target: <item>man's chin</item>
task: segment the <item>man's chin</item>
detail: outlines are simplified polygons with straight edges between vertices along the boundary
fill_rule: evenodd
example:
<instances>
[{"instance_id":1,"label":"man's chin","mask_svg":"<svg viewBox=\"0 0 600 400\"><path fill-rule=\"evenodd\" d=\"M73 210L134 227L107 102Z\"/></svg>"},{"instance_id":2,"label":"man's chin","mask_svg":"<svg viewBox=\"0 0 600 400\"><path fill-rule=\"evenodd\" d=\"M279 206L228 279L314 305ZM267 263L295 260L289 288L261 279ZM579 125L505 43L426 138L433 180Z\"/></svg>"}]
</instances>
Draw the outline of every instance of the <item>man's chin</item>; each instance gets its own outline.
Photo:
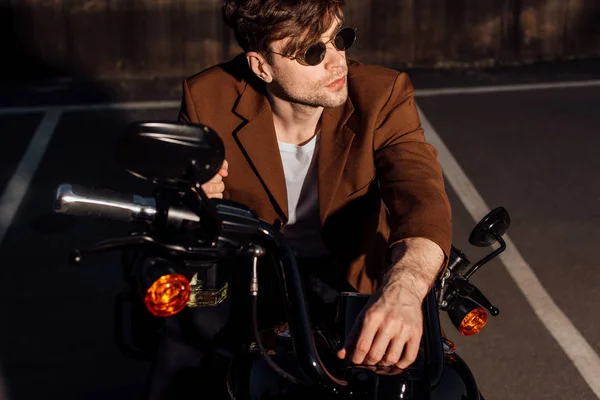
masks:
<instances>
[{"instance_id":1,"label":"man's chin","mask_svg":"<svg viewBox=\"0 0 600 400\"><path fill-rule=\"evenodd\" d=\"M347 87L345 84L339 91L331 93L326 100L325 98L321 107L328 108L333 108L338 107L342 105L346 102L348 97L348 92Z\"/></svg>"},{"instance_id":2,"label":"man's chin","mask_svg":"<svg viewBox=\"0 0 600 400\"><path fill-rule=\"evenodd\" d=\"M330 99L333 100L326 105L323 105L323 107L328 108L333 108L341 106L346 103L348 97L347 92L345 95L335 99Z\"/></svg>"},{"instance_id":3,"label":"man's chin","mask_svg":"<svg viewBox=\"0 0 600 400\"><path fill-rule=\"evenodd\" d=\"M287 101L289 101L298 104L311 107L335 108L341 106L347 101L348 95L347 87L345 87L336 93L327 93L327 95L315 97L311 99L291 99Z\"/></svg>"}]
</instances>

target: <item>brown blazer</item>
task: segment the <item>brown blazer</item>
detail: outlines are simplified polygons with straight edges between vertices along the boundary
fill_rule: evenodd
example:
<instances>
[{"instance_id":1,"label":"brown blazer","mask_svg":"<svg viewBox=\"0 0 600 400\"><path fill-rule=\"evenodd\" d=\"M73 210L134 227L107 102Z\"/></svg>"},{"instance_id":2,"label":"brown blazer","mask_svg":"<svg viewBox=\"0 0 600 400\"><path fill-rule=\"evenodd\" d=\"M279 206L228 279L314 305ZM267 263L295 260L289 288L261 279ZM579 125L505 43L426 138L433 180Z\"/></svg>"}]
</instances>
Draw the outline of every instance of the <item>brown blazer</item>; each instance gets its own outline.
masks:
<instances>
[{"instance_id":1,"label":"brown blazer","mask_svg":"<svg viewBox=\"0 0 600 400\"><path fill-rule=\"evenodd\" d=\"M436 150L426 142L416 109L412 84L406 74L384 68L364 65L349 60L348 86L350 95L343 106L323 110L320 144L318 156L318 186L320 219L323 225L322 236L326 246L342 267L349 283L362 293L372 293L377 287L388 262L388 248L393 243L409 237L425 237L438 244L448 257L451 241L451 214ZM244 56L240 55L229 62L209 68L183 81L183 100L180 112L180 120L208 125L218 133L224 142L230 175L225 179L224 197L245 204L257 212L260 217L280 229L285 226L288 214L286 184L275 132L271 107L265 95L264 83L251 74Z\"/></svg>"}]
</instances>

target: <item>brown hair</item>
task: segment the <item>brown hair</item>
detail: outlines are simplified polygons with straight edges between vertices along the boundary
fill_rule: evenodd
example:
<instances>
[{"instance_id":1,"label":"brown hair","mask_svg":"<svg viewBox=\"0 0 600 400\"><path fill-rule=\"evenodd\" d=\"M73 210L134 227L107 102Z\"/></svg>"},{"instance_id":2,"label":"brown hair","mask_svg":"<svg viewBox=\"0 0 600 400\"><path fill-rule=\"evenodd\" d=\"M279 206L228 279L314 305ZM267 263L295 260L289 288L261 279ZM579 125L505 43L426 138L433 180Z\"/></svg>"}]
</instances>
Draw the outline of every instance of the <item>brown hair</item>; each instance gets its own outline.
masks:
<instances>
[{"instance_id":1,"label":"brown hair","mask_svg":"<svg viewBox=\"0 0 600 400\"><path fill-rule=\"evenodd\" d=\"M318 42L323 34L329 29L336 18L343 22L343 15L342 8L345 0L224 0L222 10L225 23L233 28L237 42L244 51L256 51L261 53L270 61L269 45L274 41L286 38L292 38L281 52L287 55L292 55L314 43Z\"/></svg>"}]
</instances>

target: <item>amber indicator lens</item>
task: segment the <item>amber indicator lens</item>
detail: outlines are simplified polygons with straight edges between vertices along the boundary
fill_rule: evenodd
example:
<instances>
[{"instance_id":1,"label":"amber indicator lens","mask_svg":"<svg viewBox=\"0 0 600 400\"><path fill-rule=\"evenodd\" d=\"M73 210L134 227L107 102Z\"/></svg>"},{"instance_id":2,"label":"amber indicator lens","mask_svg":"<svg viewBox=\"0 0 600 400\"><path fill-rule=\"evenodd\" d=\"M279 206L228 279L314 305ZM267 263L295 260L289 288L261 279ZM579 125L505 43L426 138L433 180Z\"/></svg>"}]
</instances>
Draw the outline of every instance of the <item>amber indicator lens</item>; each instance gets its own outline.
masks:
<instances>
[{"instance_id":1,"label":"amber indicator lens","mask_svg":"<svg viewBox=\"0 0 600 400\"><path fill-rule=\"evenodd\" d=\"M488 315L486 311L480 307L475 309L465 316L460 325L458 329L461 334L465 336L470 336L476 334L482 330L487 323Z\"/></svg>"},{"instance_id":2,"label":"amber indicator lens","mask_svg":"<svg viewBox=\"0 0 600 400\"><path fill-rule=\"evenodd\" d=\"M487 323L488 315L486 310L473 301L468 298L459 298L451 307L448 311L448 314L453 324L462 335L467 336L471 336L481 331Z\"/></svg>"},{"instance_id":3,"label":"amber indicator lens","mask_svg":"<svg viewBox=\"0 0 600 400\"><path fill-rule=\"evenodd\" d=\"M166 317L174 315L181 311L187 304L191 292L189 280L184 275L178 274L170 274L162 276L153 283L147 291L144 301L147 308L150 312L156 316L162 317Z\"/></svg>"}]
</instances>

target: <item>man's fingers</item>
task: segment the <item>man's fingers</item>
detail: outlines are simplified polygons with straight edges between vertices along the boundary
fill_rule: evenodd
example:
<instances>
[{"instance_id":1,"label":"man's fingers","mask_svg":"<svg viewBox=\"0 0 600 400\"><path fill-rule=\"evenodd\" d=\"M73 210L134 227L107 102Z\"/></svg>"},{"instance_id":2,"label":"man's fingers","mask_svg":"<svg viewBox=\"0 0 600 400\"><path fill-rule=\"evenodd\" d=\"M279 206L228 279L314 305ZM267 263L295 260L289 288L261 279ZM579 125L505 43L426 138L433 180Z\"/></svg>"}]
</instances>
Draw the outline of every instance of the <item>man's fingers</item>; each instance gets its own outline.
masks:
<instances>
[{"instance_id":1,"label":"man's fingers","mask_svg":"<svg viewBox=\"0 0 600 400\"><path fill-rule=\"evenodd\" d=\"M408 330L406 324L399 319L388 317L379 329L371 347L371 349L366 359L366 363L372 365L377 364L385 366L394 365L400 359L404 345L408 338Z\"/></svg>"},{"instance_id":2,"label":"man's fingers","mask_svg":"<svg viewBox=\"0 0 600 400\"><path fill-rule=\"evenodd\" d=\"M384 327L380 327L376 334L374 339L368 352L363 362L368 365L374 365L380 362L386 354L386 350L388 347L389 343L394 334Z\"/></svg>"},{"instance_id":3,"label":"man's fingers","mask_svg":"<svg viewBox=\"0 0 600 400\"><path fill-rule=\"evenodd\" d=\"M353 329L358 329L359 333L354 335L358 337L354 344L354 349L351 348L352 353L352 357L351 361L356 364L362 364L366 356L370 350L371 346L380 324L378 320L378 316L372 312L367 312L362 322L362 329L359 323L355 324Z\"/></svg>"},{"instance_id":4,"label":"man's fingers","mask_svg":"<svg viewBox=\"0 0 600 400\"><path fill-rule=\"evenodd\" d=\"M207 182L205 183L219 183L223 181L223 176L219 174L217 174Z\"/></svg>"},{"instance_id":5,"label":"man's fingers","mask_svg":"<svg viewBox=\"0 0 600 400\"><path fill-rule=\"evenodd\" d=\"M416 359L418 353L420 342L420 337L416 336L411 336L408 340L405 345L403 354L400 360L396 364L397 368L405 369L409 367Z\"/></svg>"},{"instance_id":6,"label":"man's fingers","mask_svg":"<svg viewBox=\"0 0 600 400\"><path fill-rule=\"evenodd\" d=\"M215 194L222 193L224 190L225 186L223 182L216 183L212 183L208 182L201 186L203 190L207 195L211 194Z\"/></svg>"},{"instance_id":7,"label":"man's fingers","mask_svg":"<svg viewBox=\"0 0 600 400\"><path fill-rule=\"evenodd\" d=\"M224 160L222 165L219 171L218 170L218 175L222 176L223 177L227 177L228 175L228 162L225 160Z\"/></svg>"},{"instance_id":8,"label":"man's fingers","mask_svg":"<svg viewBox=\"0 0 600 400\"><path fill-rule=\"evenodd\" d=\"M405 336L397 336L391 340L386 351L384 356L380 364L384 366L390 366L394 365L398 363L402 355L407 341Z\"/></svg>"},{"instance_id":9,"label":"man's fingers","mask_svg":"<svg viewBox=\"0 0 600 400\"><path fill-rule=\"evenodd\" d=\"M347 337L346 337L344 345L342 349L337 352L338 356L342 359L346 359L347 357L352 355L353 345L354 345L359 334L361 330L361 322L364 315L360 314L356 319L354 324Z\"/></svg>"},{"instance_id":10,"label":"man's fingers","mask_svg":"<svg viewBox=\"0 0 600 400\"><path fill-rule=\"evenodd\" d=\"M201 186L203 190L209 198L223 198L222 193L225 187L224 185L223 178L228 176L228 164L226 160L224 160L222 165L217 174L207 182ZM218 197L213 195L216 194L222 194Z\"/></svg>"},{"instance_id":11,"label":"man's fingers","mask_svg":"<svg viewBox=\"0 0 600 400\"><path fill-rule=\"evenodd\" d=\"M223 198L223 193L206 193L207 197L210 199L214 198L221 199Z\"/></svg>"}]
</instances>

